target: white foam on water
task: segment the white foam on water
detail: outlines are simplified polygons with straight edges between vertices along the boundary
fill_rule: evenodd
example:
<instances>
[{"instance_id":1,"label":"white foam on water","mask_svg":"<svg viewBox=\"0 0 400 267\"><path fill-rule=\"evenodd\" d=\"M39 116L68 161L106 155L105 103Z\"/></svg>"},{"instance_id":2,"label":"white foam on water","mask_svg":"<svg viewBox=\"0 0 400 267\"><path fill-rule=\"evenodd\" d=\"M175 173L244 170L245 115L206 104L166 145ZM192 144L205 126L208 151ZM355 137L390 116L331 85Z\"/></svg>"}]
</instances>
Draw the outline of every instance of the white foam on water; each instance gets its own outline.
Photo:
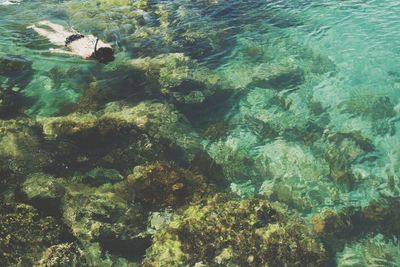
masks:
<instances>
[{"instance_id":1,"label":"white foam on water","mask_svg":"<svg viewBox=\"0 0 400 267\"><path fill-rule=\"evenodd\" d=\"M10 5L17 4L21 1L17 0L0 0L0 5Z\"/></svg>"}]
</instances>

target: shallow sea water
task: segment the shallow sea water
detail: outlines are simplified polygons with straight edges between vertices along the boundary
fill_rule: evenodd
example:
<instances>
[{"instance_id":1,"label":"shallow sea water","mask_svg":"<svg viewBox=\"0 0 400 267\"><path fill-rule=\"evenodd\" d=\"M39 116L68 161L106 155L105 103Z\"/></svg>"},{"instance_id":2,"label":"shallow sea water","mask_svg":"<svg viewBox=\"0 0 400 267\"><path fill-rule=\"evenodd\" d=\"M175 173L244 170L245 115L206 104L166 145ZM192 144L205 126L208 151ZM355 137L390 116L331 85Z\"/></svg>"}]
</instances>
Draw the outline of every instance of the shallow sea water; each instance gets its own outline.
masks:
<instances>
[{"instance_id":1,"label":"shallow sea water","mask_svg":"<svg viewBox=\"0 0 400 267\"><path fill-rule=\"evenodd\" d=\"M316 216L329 209L338 212L348 207L365 208L375 201L394 201L392 211L399 210L400 180L400 2L395 0L342 1L322 0L270 1L211 0L150 1L144 10L132 8L133 1L24 1L0 1L0 58L10 56L21 58L31 62L32 74L10 77L0 74L0 87L11 87L28 100L21 114L3 119L35 118L39 120L81 112L82 96L90 95L87 89L100 84L98 93L106 92L100 104L84 108L84 113L113 112L115 103L136 105L148 101L172 103L186 118L191 132L200 137L199 146L222 170L225 187L219 191L228 191L244 199L262 195L297 213L312 225ZM132 60L151 57L161 61L157 56L169 53L183 53L195 62L198 69L208 70L195 72L200 78L212 80L214 76L229 93L210 97L200 106L170 100L172 93L158 95L139 91L140 82L125 68ZM113 44L116 51L116 60L107 65L68 56L52 54L48 50L52 45L26 27L44 18L84 33L92 33ZM366 233L360 238L348 240L344 247L336 250L331 264L341 266L400 266L399 232L386 232L383 224L373 233ZM180 66L171 64L164 75L173 77ZM166 133L172 139L181 137L179 130ZM110 164L121 173L136 166L132 164L120 169ZM168 155L169 160L179 162L182 156ZM72 175L70 170L56 174L62 177ZM378 251L388 251L385 257L379 255ZM86 155L91 155L90 146Z\"/></svg>"}]
</instances>

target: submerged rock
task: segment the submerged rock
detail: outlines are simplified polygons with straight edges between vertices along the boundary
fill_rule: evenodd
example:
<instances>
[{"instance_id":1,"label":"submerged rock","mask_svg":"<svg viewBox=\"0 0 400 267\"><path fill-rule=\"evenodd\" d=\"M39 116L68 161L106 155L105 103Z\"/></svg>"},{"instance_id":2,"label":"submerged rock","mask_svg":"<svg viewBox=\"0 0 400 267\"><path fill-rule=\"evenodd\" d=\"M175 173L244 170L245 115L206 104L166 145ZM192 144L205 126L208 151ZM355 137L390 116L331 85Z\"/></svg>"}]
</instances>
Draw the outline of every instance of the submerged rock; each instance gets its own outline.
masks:
<instances>
[{"instance_id":1,"label":"submerged rock","mask_svg":"<svg viewBox=\"0 0 400 267\"><path fill-rule=\"evenodd\" d=\"M91 242L95 242L106 236L112 235L117 239L126 240L135 238L141 233L144 221L139 208L133 205L131 207L128 202L107 186L98 188L91 188L79 184L68 186L68 190L63 202L64 218L66 222L71 228L74 235L82 241Z\"/></svg>"},{"instance_id":2,"label":"submerged rock","mask_svg":"<svg viewBox=\"0 0 400 267\"><path fill-rule=\"evenodd\" d=\"M0 75L9 75L16 74L20 75L27 71L31 70L31 68L32 62L29 61L21 57L17 56L6 56L0 58Z\"/></svg>"},{"instance_id":3,"label":"submerged rock","mask_svg":"<svg viewBox=\"0 0 400 267\"><path fill-rule=\"evenodd\" d=\"M85 148L91 148L93 152L100 149L104 149L117 145L124 140L128 143L145 138L144 134L152 139L146 144L144 139L142 143L141 151L136 150L135 153L140 155L140 152L146 153L146 150L151 151L147 154L155 156L162 153L161 149L167 147L176 148L186 155L186 159L190 160L201 150L200 137L192 130L185 117L175 110L171 105L159 103L143 102L133 107L122 107L112 111L104 110L104 115L85 114L73 114L63 117L43 118L39 120L43 125L44 133L49 137L56 140L68 139ZM154 146L151 142L158 142L158 147ZM178 152L174 155L179 157Z\"/></svg>"},{"instance_id":4,"label":"submerged rock","mask_svg":"<svg viewBox=\"0 0 400 267\"><path fill-rule=\"evenodd\" d=\"M65 227L60 224L52 217L43 217L39 215L38 211L31 206L24 204L12 204L6 203L0 205L0 266L12 266L16 265L23 266L30 266L37 261L43 251L48 247L62 242L63 235L65 235Z\"/></svg>"},{"instance_id":5,"label":"submerged rock","mask_svg":"<svg viewBox=\"0 0 400 267\"><path fill-rule=\"evenodd\" d=\"M347 207L337 212L329 209L326 209L322 212L313 216L312 222L315 233L320 236L330 253L335 253L342 250L346 242L356 239L368 233L381 233L387 236L398 236L400 233L400 227L398 223L400 216L399 208L400 203L399 199L384 199L377 201L372 201L365 207L357 207L353 206Z\"/></svg>"},{"instance_id":6,"label":"submerged rock","mask_svg":"<svg viewBox=\"0 0 400 267\"><path fill-rule=\"evenodd\" d=\"M227 180L231 182L245 182L249 180L254 181L258 181L269 173L265 171L266 169L263 165L261 169L256 164L256 162L251 153L251 147L257 145L258 141L257 137L250 132L240 128L235 135L231 135L226 138L210 144L207 151L215 162L220 165Z\"/></svg>"},{"instance_id":7,"label":"submerged rock","mask_svg":"<svg viewBox=\"0 0 400 267\"><path fill-rule=\"evenodd\" d=\"M99 167L97 167L86 173L75 178L75 180L84 184L91 186L99 186L104 184L111 183L113 184L122 181L124 178L117 170L113 169L107 169Z\"/></svg>"},{"instance_id":8,"label":"submerged rock","mask_svg":"<svg viewBox=\"0 0 400 267\"><path fill-rule=\"evenodd\" d=\"M145 58L135 59L131 61L132 66L145 72L149 78L157 80L160 86L160 90L163 95L183 108L187 108L203 104L220 94L229 95L228 88L222 83L221 78L209 69L200 65L195 61L180 53L163 54L153 58ZM190 110L185 111L190 112Z\"/></svg>"},{"instance_id":9,"label":"submerged rock","mask_svg":"<svg viewBox=\"0 0 400 267\"><path fill-rule=\"evenodd\" d=\"M270 175L264 180L260 190L261 194L269 196L273 199L282 202L303 212L310 212L311 210L328 203L337 201L340 197L339 191L333 183L329 181L329 164L323 159L317 158L308 147L297 143L278 140L259 147L257 153L257 165L262 166L268 170Z\"/></svg>"},{"instance_id":10,"label":"submerged rock","mask_svg":"<svg viewBox=\"0 0 400 267\"><path fill-rule=\"evenodd\" d=\"M18 56L5 56L0 58L0 119L8 119L22 114L22 111L27 107L28 99L21 92L29 82L32 77L33 73L32 66L32 62L22 57Z\"/></svg>"},{"instance_id":11,"label":"submerged rock","mask_svg":"<svg viewBox=\"0 0 400 267\"><path fill-rule=\"evenodd\" d=\"M300 85L304 82L304 71L298 67L292 68L286 68L280 67L282 68L273 68L271 72L267 72L261 71L254 77L252 82L248 86L252 87L256 87L279 90L290 89L295 88ZM268 71L271 70L267 67Z\"/></svg>"},{"instance_id":12,"label":"submerged rock","mask_svg":"<svg viewBox=\"0 0 400 267\"><path fill-rule=\"evenodd\" d=\"M127 185L128 189L133 195L134 199L142 203L150 209L158 209L164 207L177 207L188 203L193 200L197 200L211 192L211 188L206 185L205 180L201 175L192 173L193 172L166 163L156 162L156 163L144 166L137 166L127 180Z\"/></svg>"},{"instance_id":13,"label":"submerged rock","mask_svg":"<svg viewBox=\"0 0 400 267\"><path fill-rule=\"evenodd\" d=\"M386 238L382 235L378 234L377 235L361 239L361 240L347 244L343 251L337 253L336 258L337 267L369 266L391 266L395 267L400 265L400 246L399 241L394 238L392 239Z\"/></svg>"},{"instance_id":14,"label":"submerged rock","mask_svg":"<svg viewBox=\"0 0 400 267\"><path fill-rule=\"evenodd\" d=\"M391 119L396 116L395 108L395 104L393 104L391 99L387 96L374 96L370 94L365 95L367 96L360 95L352 96L349 100L345 101L340 107L341 107L344 113L348 113L353 117L358 116L363 119L370 120L371 122L374 134L381 135L389 134L393 136L396 130L394 123Z\"/></svg>"},{"instance_id":15,"label":"submerged rock","mask_svg":"<svg viewBox=\"0 0 400 267\"><path fill-rule=\"evenodd\" d=\"M88 266L85 261L83 256L83 252L79 249L76 243L64 243L56 245L50 247L43 253L42 257L38 263L33 266L35 267L75 267Z\"/></svg>"},{"instance_id":16,"label":"submerged rock","mask_svg":"<svg viewBox=\"0 0 400 267\"><path fill-rule=\"evenodd\" d=\"M375 149L371 141L363 136L360 132L338 133L331 133L327 131L324 135L325 143L322 148L324 156L330 167L330 176L332 180L350 189L359 182L354 174L351 167L359 160ZM315 145L319 150L321 139Z\"/></svg>"},{"instance_id":17,"label":"submerged rock","mask_svg":"<svg viewBox=\"0 0 400 267\"><path fill-rule=\"evenodd\" d=\"M54 177L50 175L43 173L35 173L29 176L22 185L21 190L26 195L28 202L41 211L45 214L58 215L60 214L61 206L61 201L64 195L65 190L61 180Z\"/></svg>"},{"instance_id":18,"label":"submerged rock","mask_svg":"<svg viewBox=\"0 0 400 267\"><path fill-rule=\"evenodd\" d=\"M28 173L41 172L51 161L49 153L42 148L43 142L43 138L40 125L36 121L25 119L20 120L0 120L0 192L12 188L17 184L23 181L25 177Z\"/></svg>"},{"instance_id":19,"label":"submerged rock","mask_svg":"<svg viewBox=\"0 0 400 267\"><path fill-rule=\"evenodd\" d=\"M59 180L49 175L42 173L36 173L29 176L25 181L22 186L22 190L27 196L29 200L33 200L52 201L61 199L64 193L64 189Z\"/></svg>"},{"instance_id":20,"label":"submerged rock","mask_svg":"<svg viewBox=\"0 0 400 267\"><path fill-rule=\"evenodd\" d=\"M0 86L0 119L8 119L14 117L18 115L21 115L27 101L25 97L21 95L21 94L18 89L15 90L2 88L1 84Z\"/></svg>"},{"instance_id":21,"label":"submerged rock","mask_svg":"<svg viewBox=\"0 0 400 267\"><path fill-rule=\"evenodd\" d=\"M174 217L166 227L155 234L153 243L148 252L144 261L144 266L156 266L162 264L170 266L193 266L198 263L207 266L282 266L286 265L295 266L322 266L326 259L324 248L313 236L302 221L284 215L262 199L256 198L238 201L224 195L218 194L194 205L190 206Z\"/></svg>"}]
</instances>

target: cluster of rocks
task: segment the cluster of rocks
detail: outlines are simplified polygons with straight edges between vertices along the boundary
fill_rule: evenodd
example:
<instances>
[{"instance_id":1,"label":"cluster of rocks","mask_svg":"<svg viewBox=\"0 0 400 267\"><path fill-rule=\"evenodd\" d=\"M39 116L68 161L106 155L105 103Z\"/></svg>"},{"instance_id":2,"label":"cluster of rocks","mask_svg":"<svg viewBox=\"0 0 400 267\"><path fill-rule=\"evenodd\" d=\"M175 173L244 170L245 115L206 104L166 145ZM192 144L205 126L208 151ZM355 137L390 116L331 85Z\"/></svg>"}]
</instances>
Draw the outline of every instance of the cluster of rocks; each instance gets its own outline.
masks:
<instances>
[{"instance_id":1,"label":"cluster of rocks","mask_svg":"<svg viewBox=\"0 0 400 267\"><path fill-rule=\"evenodd\" d=\"M136 59L117 61L107 66L94 67L79 77L85 87L72 102L55 109L51 116L33 118L26 115L32 96L28 99L22 90L32 77L32 62L18 57L0 58L0 231L0 265L39 266L245 266L320 266L331 264L339 250L338 262L347 257L346 252L368 245L368 234L380 232L388 236L399 236L399 200L395 197L373 201L369 198L351 205L341 204L341 200L360 194L359 188L376 186L383 183L381 178L367 176L355 169L360 162L374 162L375 145L359 132L343 132L331 129L329 114L321 104L313 101L310 88L326 75L335 74L335 66L329 59L309 51L290 51L288 42L260 44L242 37L237 40L238 53L248 62L232 62L216 69L198 63L206 56L217 54L230 42L228 36L239 33L239 27L231 27L224 33L216 33L205 26L202 32L193 30L188 22L195 15L203 15L201 7L212 6L223 13L206 16L212 26L226 22L216 19L224 14L223 1L197 1L198 6L189 10L191 0L180 5L156 4L151 1L125 1L97 0L84 2L68 1L62 3L72 23L80 29L102 34L110 41L118 34L128 36L121 43ZM357 106L350 101L343 106L342 112L366 117L376 122L376 132L383 134L394 130L393 125L384 125L385 120L396 115L393 105L387 98L366 100L366 105ZM76 68L65 71L53 67L48 75L54 78L49 84L62 86L67 76L78 75ZM270 24L275 27L285 27L299 23L276 17ZM393 176L386 181L394 196L398 195L398 180ZM256 7L259 0L238 10ZM378 113L372 112L380 105L385 106ZM254 19L244 17L238 12L238 20ZM394 246L385 239L385 246ZM283 56L272 57L275 52Z\"/></svg>"}]
</instances>

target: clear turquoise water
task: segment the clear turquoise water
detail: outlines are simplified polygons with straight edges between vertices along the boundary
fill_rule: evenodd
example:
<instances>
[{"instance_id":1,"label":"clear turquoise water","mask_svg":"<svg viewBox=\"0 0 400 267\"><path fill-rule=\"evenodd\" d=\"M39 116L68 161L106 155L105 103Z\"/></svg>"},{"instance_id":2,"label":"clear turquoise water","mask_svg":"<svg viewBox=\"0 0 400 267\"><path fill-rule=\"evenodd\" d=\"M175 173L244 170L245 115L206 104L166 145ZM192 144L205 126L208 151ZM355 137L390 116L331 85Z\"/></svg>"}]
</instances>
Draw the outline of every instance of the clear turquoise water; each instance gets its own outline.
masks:
<instances>
[{"instance_id":1,"label":"clear turquoise water","mask_svg":"<svg viewBox=\"0 0 400 267\"><path fill-rule=\"evenodd\" d=\"M172 52L183 52L214 72L238 95L223 108L208 107L199 114L186 109L185 113L195 130L201 133L212 123L225 123L228 129L216 138L203 138L202 145L212 158L223 167L225 178L230 184L230 190L243 197L260 193L285 204L309 218L327 208L338 210L350 205L366 206L374 199L399 197L400 179L400 4L397 0L343 1L322 0L284 1L150 1L171 15L169 24L144 40L138 32L144 27L153 28L162 27L155 12L131 14L122 1L116 1L114 8L96 13L94 1L63 1L25 1L11 5L3 5L9 1L0 1L0 57L8 55L20 56L32 62L33 76L21 90L24 95L33 99L24 112L29 116L53 116L66 115L74 111L73 106L93 81L100 81L118 92L134 84L121 66L132 59ZM48 53L50 44L25 28L41 19L48 19L83 32L95 34L114 44L117 52L117 60L106 66L76 58ZM351 173L351 179L342 183L336 181L332 172L342 168ZM287 71L290 75L275 84L263 84L263 79ZM205 42L185 43L185 34L202 37ZM365 141L374 149L363 149L353 143ZM340 133L351 137L343 141L333 141ZM111 100L124 100L129 96L123 93ZM140 18L143 23L132 23L133 18Z\"/></svg>"}]
</instances>

